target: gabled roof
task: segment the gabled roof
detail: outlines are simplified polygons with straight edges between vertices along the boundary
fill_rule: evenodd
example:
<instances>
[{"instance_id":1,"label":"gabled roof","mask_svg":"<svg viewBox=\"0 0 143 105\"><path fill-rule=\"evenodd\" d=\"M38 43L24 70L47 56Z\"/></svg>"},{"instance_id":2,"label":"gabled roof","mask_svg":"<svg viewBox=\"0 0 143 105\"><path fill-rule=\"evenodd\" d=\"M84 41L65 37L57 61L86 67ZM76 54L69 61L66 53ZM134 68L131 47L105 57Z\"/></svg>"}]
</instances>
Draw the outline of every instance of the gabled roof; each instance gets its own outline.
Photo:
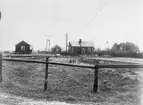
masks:
<instances>
[{"instance_id":1,"label":"gabled roof","mask_svg":"<svg viewBox=\"0 0 143 105\"><path fill-rule=\"evenodd\" d=\"M53 49L57 47L61 49L61 47L56 44L57 45L55 45L50 49Z\"/></svg>"},{"instance_id":2,"label":"gabled roof","mask_svg":"<svg viewBox=\"0 0 143 105\"><path fill-rule=\"evenodd\" d=\"M29 45L29 46L31 45L25 42L26 41L22 41L20 42L14 46L17 46L23 44Z\"/></svg>"},{"instance_id":3,"label":"gabled roof","mask_svg":"<svg viewBox=\"0 0 143 105\"><path fill-rule=\"evenodd\" d=\"M94 43L90 41L82 41L81 44L82 47L94 47ZM79 41L72 41L68 43L72 44L71 45L71 46L76 47L80 47Z\"/></svg>"}]
</instances>

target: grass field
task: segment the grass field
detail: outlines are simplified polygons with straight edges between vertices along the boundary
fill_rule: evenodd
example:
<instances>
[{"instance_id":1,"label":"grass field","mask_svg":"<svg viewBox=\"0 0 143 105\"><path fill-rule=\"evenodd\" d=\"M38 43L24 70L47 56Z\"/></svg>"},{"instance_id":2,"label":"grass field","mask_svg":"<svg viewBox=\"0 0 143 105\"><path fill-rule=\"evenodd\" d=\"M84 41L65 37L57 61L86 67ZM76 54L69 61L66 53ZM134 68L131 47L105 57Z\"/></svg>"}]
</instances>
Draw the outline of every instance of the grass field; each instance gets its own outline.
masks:
<instances>
[{"instance_id":1,"label":"grass field","mask_svg":"<svg viewBox=\"0 0 143 105\"><path fill-rule=\"evenodd\" d=\"M48 88L46 92L43 91L44 80L45 66L44 64L33 64L17 62L11 62L5 61L4 60L2 70L3 68L3 86L1 87L3 92L32 99L40 100L55 101L59 101L71 103L82 103L82 104L86 103L102 105L104 104L107 105L139 105L140 100L139 95L139 82L137 78L137 74L134 72L138 70L139 69L100 69L99 72L99 84L98 93L94 93L92 92L93 88L93 84L94 72L92 69L87 69L71 67L56 66L50 65L49 67ZM105 62L108 63L112 63L110 62Z\"/></svg>"}]
</instances>

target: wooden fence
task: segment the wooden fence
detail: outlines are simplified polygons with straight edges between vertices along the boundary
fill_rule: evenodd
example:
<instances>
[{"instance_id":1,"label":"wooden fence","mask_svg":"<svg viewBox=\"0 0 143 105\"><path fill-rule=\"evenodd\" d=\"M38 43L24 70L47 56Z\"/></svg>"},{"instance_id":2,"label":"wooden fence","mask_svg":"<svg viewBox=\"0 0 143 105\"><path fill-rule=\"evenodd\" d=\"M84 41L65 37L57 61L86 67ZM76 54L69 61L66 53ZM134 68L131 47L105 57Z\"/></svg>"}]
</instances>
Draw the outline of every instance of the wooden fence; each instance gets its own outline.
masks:
<instances>
[{"instance_id":1,"label":"wooden fence","mask_svg":"<svg viewBox=\"0 0 143 105\"><path fill-rule=\"evenodd\" d=\"M93 92L96 93L98 89L98 69L103 68L143 68L143 65L139 64L135 64L129 65L130 64L118 65L120 64L116 65L103 65L99 64L98 59L95 64L96 65L90 66L75 65L71 64L65 64L61 63L49 62L49 57L46 57L46 62L37 60L29 60L19 59L9 58L11 59L7 58L4 58L2 59L2 57L1 53L0 56L0 82L2 82L2 61L3 59L3 61L16 61L20 62L35 63L39 63L46 64L45 75L44 90L45 91L47 90L48 78L48 69L49 65L48 67L49 64L56 65L67 66L76 67L87 68L94 69L94 79L93 88Z\"/></svg>"}]
</instances>

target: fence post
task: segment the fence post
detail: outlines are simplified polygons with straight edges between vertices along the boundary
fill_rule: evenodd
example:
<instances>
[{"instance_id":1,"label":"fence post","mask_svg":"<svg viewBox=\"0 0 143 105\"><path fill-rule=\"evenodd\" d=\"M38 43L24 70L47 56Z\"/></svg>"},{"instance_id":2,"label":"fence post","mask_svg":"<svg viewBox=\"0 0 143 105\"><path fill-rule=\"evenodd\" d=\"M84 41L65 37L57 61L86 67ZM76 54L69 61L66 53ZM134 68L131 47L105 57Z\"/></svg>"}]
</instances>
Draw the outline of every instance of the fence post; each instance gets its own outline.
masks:
<instances>
[{"instance_id":1,"label":"fence post","mask_svg":"<svg viewBox=\"0 0 143 105\"><path fill-rule=\"evenodd\" d=\"M0 54L0 82L2 82L2 54Z\"/></svg>"},{"instance_id":2,"label":"fence post","mask_svg":"<svg viewBox=\"0 0 143 105\"><path fill-rule=\"evenodd\" d=\"M94 74L94 79L93 92L96 93L98 89L98 63L100 62L96 61Z\"/></svg>"},{"instance_id":3,"label":"fence post","mask_svg":"<svg viewBox=\"0 0 143 105\"><path fill-rule=\"evenodd\" d=\"M46 60L46 64L45 75L45 80L44 87L44 91L48 90L47 89L48 77L48 66L49 58L47 56Z\"/></svg>"}]
</instances>

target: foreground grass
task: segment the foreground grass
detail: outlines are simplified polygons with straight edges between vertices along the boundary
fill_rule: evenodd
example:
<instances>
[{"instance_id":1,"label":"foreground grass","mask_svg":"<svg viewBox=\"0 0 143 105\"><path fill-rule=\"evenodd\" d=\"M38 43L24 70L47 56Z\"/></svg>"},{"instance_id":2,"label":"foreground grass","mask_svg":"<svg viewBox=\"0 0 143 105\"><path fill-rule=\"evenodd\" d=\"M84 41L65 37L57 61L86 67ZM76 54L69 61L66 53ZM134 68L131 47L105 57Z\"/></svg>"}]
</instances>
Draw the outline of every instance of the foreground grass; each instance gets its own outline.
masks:
<instances>
[{"instance_id":1,"label":"foreground grass","mask_svg":"<svg viewBox=\"0 0 143 105\"><path fill-rule=\"evenodd\" d=\"M3 87L2 87L4 92L33 99L35 99L40 100L38 99L53 101L53 100L58 101L63 101L75 103L85 103L83 102L101 103L106 102L115 104L124 105L138 105L139 103L138 88L139 83L134 72L135 69L100 69L99 72L99 84L98 93L96 93L96 94L92 92L93 86L94 71L91 69L75 68L59 66L54 66L50 65L49 69L48 88L46 92L43 91L44 79L45 65L41 64L32 64L16 62L6 62L6 60L3 64L3 73L4 83Z\"/></svg>"}]
</instances>

